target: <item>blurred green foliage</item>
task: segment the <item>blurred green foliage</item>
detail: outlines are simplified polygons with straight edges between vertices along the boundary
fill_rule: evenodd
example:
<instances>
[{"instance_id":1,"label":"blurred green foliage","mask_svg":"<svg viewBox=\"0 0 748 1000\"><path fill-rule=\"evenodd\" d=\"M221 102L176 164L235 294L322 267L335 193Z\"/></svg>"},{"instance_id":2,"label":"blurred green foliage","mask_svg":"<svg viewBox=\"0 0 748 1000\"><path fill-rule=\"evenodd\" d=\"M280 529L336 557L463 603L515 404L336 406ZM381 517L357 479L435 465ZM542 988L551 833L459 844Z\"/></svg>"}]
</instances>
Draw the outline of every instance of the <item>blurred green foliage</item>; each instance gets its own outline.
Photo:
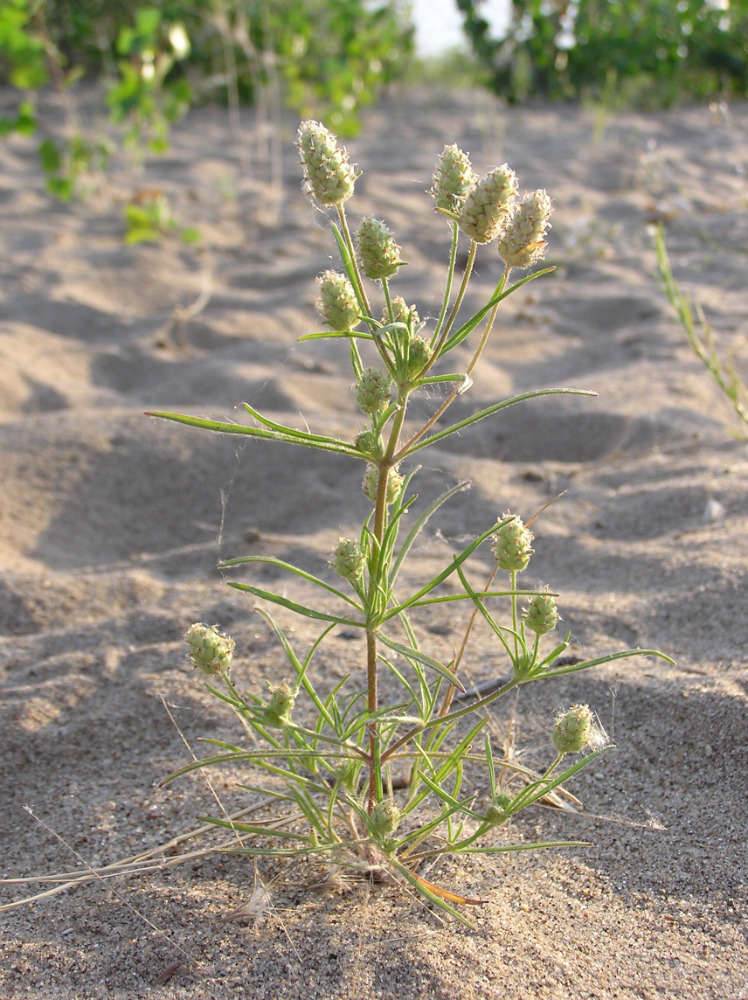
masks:
<instances>
[{"instance_id":1,"label":"blurred green foliage","mask_svg":"<svg viewBox=\"0 0 748 1000\"><path fill-rule=\"evenodd\" d=\"M0 119L0 134L39 135L39 158L46 175L48 192L63 201L81 193L83 176L103 174L112 155L121 147L137 157L168 150L170 127L194 104L212 100L264 104L278 111L280 99L304 117L322 118L342 136L359 131L361 109L373 102L382 87L403 74L414 46L407 0L167 0L156 5L135 0L0 0L0 80L19 91L15 114ZM150 240L179 229L163 199L156 205L130 206L125 213L128 243ZM83 76L102 84L109 120L108 126L81 126L72 88ZM38 115L38 91L49 84L57 90L65 117L64 129L58 119L48 129ZM194 231L183 230L180 237L193 242Z\"/></svg>"},{"instance_id":2,"label":"blurred green foliage","mask_svg":"<svg viewBox=\"0 0 748 1000\"><path fill-rule=\"evenodd\" d=\"M343 135L358 132L361 109L374 101L381 87L401 76L413 51L413 33L407 0L201 0L172 0L152 5L134 0L0 0L0 78L22 89L34 89L46 81L44 39L56 51L58 65L77 67L90 77L119 78L115 100L142 111L154 94L154 85L144 95L143 67L156 71L154 79L162 95L161 109L168 120L167 99L177 97L174 108L208 99L229 99L230 90L246 103L257 101L266 86L280 87L286 104L302 115L319 117ZM177 32L188 42L188 49L174 57L174 39Z\"/></svg>"},{"instance_id":3,"label":"blurred green foliage","mask_svg":"<svg viewBox=\"0 0 748 1000\"><path fill-rule=\"evenodd\" d=\"M476 57L489 72L491 88L514 104L531 98L558 99L594 98L613 105L668 106L683 100L748 95L748 0L512 0L510 25L504 37L494 37L481 11L483 0L455 0Z\"/></svg>"}]
</instances>

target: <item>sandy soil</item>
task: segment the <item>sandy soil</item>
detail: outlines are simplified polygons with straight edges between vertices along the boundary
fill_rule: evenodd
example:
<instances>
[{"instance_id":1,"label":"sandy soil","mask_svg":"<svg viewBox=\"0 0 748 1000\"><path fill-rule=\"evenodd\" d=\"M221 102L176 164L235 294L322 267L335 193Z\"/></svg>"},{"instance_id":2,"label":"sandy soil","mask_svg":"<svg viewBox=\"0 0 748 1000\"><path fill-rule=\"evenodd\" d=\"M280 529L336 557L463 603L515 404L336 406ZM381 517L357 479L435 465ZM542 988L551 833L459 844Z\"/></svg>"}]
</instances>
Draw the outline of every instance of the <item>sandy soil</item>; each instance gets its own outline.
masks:
<instances>
[{"instance_id":1,"label":"sandy soil","mask_svg":"<svg viewBox=\"0 0 748 1000\"><path fill-rule=\"evenodd\" d=\"M664 219L677 275L705 306L722 347L748 330L748 106L602 116L571 108L504 110L486 94L396 96L369 113L351 154L364 171L351 212L386 218L410 261L396 287L425 317L436 314L446 256L445 229L425 192L444 143L460 143L480 170L508 160L525 188L546 187L556 203L549 260L558 270L509 299L461 413L526 389L558 384L596 389L599 396L529 403L427 455L419 486L424 498L464 476L473 488L443 512L412 562L414 578L509 507L528 518L563 489L567 494L537 521L533 576L552 585L580 657L635 646L662 648L676 660L632 659L523 690L516 706L516 742L530 765L548 760L550 721L557 706L589 701L619 747L572 783L585 811L529 810L510 832L517 839L589 839L590 848L443 862L428 877L486 902L477 912L477 932L443 921L397 886L354 885L347 893L318 892L319 866L259 865L237 856L207 856L160 871L87 884L1 914L0 997L12 998L353 998L544 998L743 1000L748 997L746 897L748 566L748 452L729 432L729 413L685 341L656 282L651 222ZM203 231L202 250L168 239L156 246L123 246L120 199L140 183L124 166L85 202L61 206L46 199L32 144L14 138L0 147L0 476L0 697L2 872L4 878L88 870L155 848L199 825L196 817L247 804L235 771L158 787L202 736L237 738L236 725L202 689L186 661L181 635L195 619L219 624L237 639L237 677L256 686L285 675L281 654L251 599L228 588L216 563L250 551L276 555L323 573L330 548L365 511L357 464L199 432L146 418L145 409L175 409L227 419L244 400L282 419L352 434L359 428L346 354L335 341L296 343L314 327L315 278L334 252L325 221L301 195L290 119L274 137L247 114L239 136L222 111L196 111L175 130L172 151L142 174L142 188L167 192L179 218ZM361 667L361 643L340 631L316 666L322 684ZM479 632L465 668L483 681L504 669L491 636ZM468 612L424 621L439 649L453 643ZM472 303L496 282L494 250L480 255ZM6 903L50 885L3 884ZM495 733L508 732L508 711L496 710ZM225 920L248 902L260 916ZM315 632L299 621L294 638L302 645ZM275 183L268 150L283 149Z\"/></svg>"}]
</instances>

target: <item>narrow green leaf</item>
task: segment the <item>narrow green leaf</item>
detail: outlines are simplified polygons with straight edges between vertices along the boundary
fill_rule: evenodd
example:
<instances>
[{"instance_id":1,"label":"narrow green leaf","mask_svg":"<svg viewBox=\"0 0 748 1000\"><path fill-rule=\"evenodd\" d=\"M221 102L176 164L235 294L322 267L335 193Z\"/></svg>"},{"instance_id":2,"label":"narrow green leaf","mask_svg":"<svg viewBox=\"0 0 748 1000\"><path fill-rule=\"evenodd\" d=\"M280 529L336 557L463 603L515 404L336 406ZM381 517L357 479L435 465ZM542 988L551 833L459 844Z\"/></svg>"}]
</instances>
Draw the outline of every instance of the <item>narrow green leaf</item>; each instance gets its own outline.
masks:
<instances>
[{"instance_id":1,"label":"narrow green leaf","mask_svg":"<svg viewBox=\"0 0 748 1000\"><path fill-rule=\"evenodd\" d=\"M470 921L452 905L435 893L431 891L422 879L412 873L393 856L388 854L388 859L408 882L435 905L452 916L461 923L474 931L477 927Z\"/></svg>"},{"instance_id":2,"label":"narrow green leaf","mask_svg":"<svg viewBox=\"0 0 748 1000\"><path fill-rule=\"evenodd\" d=\"M198 821L210 824L243 833L249 833L264 836L278 837L282 839L293 840L308 841L308 837L277 828L247 824L241 822L209 817L197 817Z\"/></svg>"},{"instance_id":3,"label":"narrow green leaf","mask_svg":"<svg viewBox=\"0 0 748 1000\"><path fill-rule=\"evenodd\" d=\"M552 677L575 672L611 662L620 659L636 656L651 656L660 658L671 664L676 663L673 659L660 651L653 649L632 649L606 655L579 663L545 671L541 677Z\"/></svg>"},{"instance_id":4,"label":"narrow green leaf","mask_svg":"<svg viewBox=\"0 0 748 1000\"><path fill-rule=\"evenodd\" d=\"M453 349L465 340L496 305L506 298L523 285L553 271L555 267L549 267L525 276L508 288L496 294L479 310L458 329L444 344L439 352L439 358Z\"/></svg>"},{"instance_id":5,"label":"narrow green leaf","mask_svg":"<svg viewBox=\"0 0 748 1000\"><path fill-rule=\"evenodd\" d=\"M161 787L181 776L204 767L242 761L253 761L263 766L267 758L274 758L289 759L318 758L323 755L316 751L297 751L286 748L277 749L273 748L265 748L258 750L221 754L193 761L167 776L160 783ZM323 756L327 758L351 759L351 754L342 752L326 751ZM293 777L298 778L298 774Z\"/></svg>"},{"instance_id":6,"label":"narrow green leaf","mask_svg":"<svg viewBox=\"0 0 748 1000\"><path fill-rule=\"evenodd\" d=\"M305 617L325 621L334 622L347 627L353 627L366 628L365 623L348 618L327 614L297 603L274 593L249 584L232 581L228 585L235 589L253 594L255 596L293 611Z\"/></svg>"},{"instance_id":7,"label":"narrow green leaf","mask_svg":"<svg viewBox=\"0 0 748 1000\"><path fill-rule=\"evenodd\" d=\"M548 849L566 847L588 847L592 846L590 842L578 841L555 841L551 842L539 842L494 846L471 846L459 849L456 853L489 854L515 852Z\"/></svg>"},{"instance_id":8,"label":"narrow green leaf","mask_svg":"<svg viewBox=\"0 0 748 1000\"><path fill-rule=\"evenodd\" d=\"M419 770L420 774L420 778L441 801L450 807L450 816L459 811L479 822L483 821L484 817L475 811L469 808L467 804L475 799L477 793L472 793L469 797L462 801L458 801L452 795L430 779L427 774Z\"/></svg>"},{"instance_id":9,"label":"narrow green leaf","mask_svg":"<svg viewBox=\"0 0 748 1000\"><path fill-rule=\"evenodd\" d=\"M262 556L242 556L223 561L219 565L220 569L246 564L257 563L271 565L284 569L308 581L334 595L363 613L362 607L348 595L313 574L309 573L294 565L277 558Z\"/></svg>"},{"instance_id":10,"label":"narrow green leaf","mask_svg":"<svg viewBox=\"0 0 748 1000\"><path fill-rule=\"evenodd\" d=\"M398 642L380 632L376 632L377 638L390 648L404 656L408 659L414 659L435 671L447 680L451 684L457 687L462 691L465 690L462 684L452 671L434 659L414 648Z\"/></svg>"},{"instance_id":11,"label":"narrow green leaf","mask_svg":"<svg viewBox=\"0 0 748 1000\"><path fill-rule=\"evenodd\" d=\"M321 331L299 336L297 339L299 342L315 340L330 339L348 339L355 340L359 339L371 341L375 339L373 335L365 332L355 331Z\"/></svg>"},{"instance_id":12,"label":"narrow green leaf","mask_svg":"<svg viewBox=\"0 0 748 1000\"><path fill-rule=\"evenodd\" d=\"M246 411L263 425L283 436L291 440L298 439L298 443L303 443L311 446L324 447L334 450L343 450L358 456L358 452L353 445L338 439L323 435L318 435L298 430L276 422L265 416L249 404L245 402L243 406Z\"/></svg>"},{"instance_id":13,"label":"narrow green leaf","mask_svg":"<svg viewBox=\"0 0 748 1000\"><path fill-rule=\"evenodd\" d=\"M406 537L392 566L389 577L390 585L394 585L403 562L415 540L432 515L446 502L458 493L470 487L469 481L461 481L433 501L417 519Z\"/></svg>"},{"instance_id":14,"label":"narrow green leaf","mask_svg":"<svg viewBox=\"0 0 748 1000\"><path fill-rule=\"evenodd\" d=\"M479 536L449 563L447 567L407 600L388 611L383 620L386 621L397 615L401 614L403 611L419 602L422 598L450 576L475 550L478 546L495 532L499 523L493 525Z\"/></svg>"},{"instance_id":15,"label":"narrow green leaf","mask_svg":"<svg viewBox=\"0 0 748 1000\"><path fill-rule=\"evenodd\" d=\"M288 428L284 431L275 431L239 424L194 417L189 415L158 411L146 411L146 415L179 423L196 428L220 433L244 435L261 439L279 441L362 458L353 446L344 442L308 434Z\"/></svg>"},{"instance_id":16,"label":"narrow green leaf","mask_svg":"<svg viewBox=\"0 0 748 1000\"><path fill-rule=\"evenodd\" d=\"M586 767L605 752L615 748L614 744L610 744L582 757L564 771L546 778L542 777L527 785L509 804L507 808L507 814L513 815L535 802L566 782L579 771Z\"/></svg>"},{"instance_id":17,"label":"narrow green leaf","mask_svg":"<svg viewBox=\"0 0 748 1000\"><path fill-rule=\"evenodd\" d=\"M436 596L412 602L408 604L408 608L419 607L424 607L444 603L458 602L472 599L471 594L453 594ZM528 590L518 590L502 590L474 591L475 597L482 599L494 597L531 596L537 595L538 589ZM508 632L512 629L504 629Z\"/></svg>"},{"instance_id":18,"label":"narrow green leaf","mask_svg":"<svg viewBox=\"0 0 748 1000\"><path fill-rule=\"evenodd\" d=\"M224 848L221 853L236 854L243 854L249 856L294 857L329 852L336 852L348 849L353 850L362 844L358 841L336 841L331 843L312 846L305 848L291 849L277 848Z\"/></svg>"},{"instance_id":19,"label":"narrow green leaf","mask_svg":"<svg viewBox=\"0 0 748 1000\"><path fill-rule=\"evenodd\" d=\"M597 396L595 391L570 388L550 388L546 389L530 391L492 405L442 430L421 439L409 448L402 457L410 456L421 449L460 431L512 405L529 399L552 395L567 394L589 396Z\"/></svg>"}]
</instances>

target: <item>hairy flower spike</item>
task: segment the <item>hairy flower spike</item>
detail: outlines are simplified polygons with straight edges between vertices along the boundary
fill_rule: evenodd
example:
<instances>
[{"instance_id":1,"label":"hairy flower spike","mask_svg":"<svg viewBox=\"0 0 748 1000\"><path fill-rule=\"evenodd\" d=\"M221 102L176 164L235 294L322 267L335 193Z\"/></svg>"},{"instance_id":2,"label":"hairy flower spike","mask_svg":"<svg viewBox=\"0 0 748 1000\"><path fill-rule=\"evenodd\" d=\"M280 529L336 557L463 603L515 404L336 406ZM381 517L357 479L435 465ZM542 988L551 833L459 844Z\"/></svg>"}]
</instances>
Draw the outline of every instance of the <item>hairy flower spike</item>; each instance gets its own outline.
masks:
<instances>
[{"instance_id":1,"label":"hairy flower spike","mask_svg":"<svg viewBox=\"0 0 748 1000\"><path fill-rule=\"evenodd\" d=\"M357 580L362 576L365 566L366 558L358 542L350 539L341 539L333 552L332 566L342 578L352 581Z\"/></svg>"},{"instance_id":2,"label":"hairy flower spike","mask_svg":"<svg viewBox=\"0 0 748 1000\"><path fill-rule=\"evenodd\" d=\"M287 681L284 681L276 687L269 685L270 691L270 699L267 706L267 724L283 725L289 721L294 707L295 701L294 693Z\"/></svg>"},{"instance_id":3,"label":"hairy flower spike","mask_svg":"<svg viewBox=\"0 0 748 1000\"><path fill-rule=\"evenodd\" d=\"M362 485L363 492L372 503L376 503L377 496L378 476L379 469L376 465L368 463ZM388 474L386 504L391 505L395 501L402 486L403 478L395 469L390 469Z\"/></svg>"},{"instance_id":4,"label":"hairy flower spike","mask_svg":"<svg viewBox=\"0 0 748 1000\"><path fill-rule=\"evenodd\" d=\"M507 793L500 792L495 794L485 813L485 820L492 825L496 825L505 821L507 817L507 808L511 802L511 798Z\"/></svg>"},{"instance_id":5,"label":"hairy flower spike","mask_svg":"<svg viewBox=\"0 0 748 1000\"><path fill-rule=\"evenodd\" d=\"M408 360L408 373L411 378L416 377L423 369L430 359L432 351L429 343L419 336L415 336L411 338L408 347L409 351Z\"/></svg>"},{"instance_id":6,"label":"hairy flower spike","mask_svg":"<svg viewBox=\"0 0 748 1000\"><path fill-rule=\"evenodd\" d=\"M559 619L555 598L547 591L536 595L531 598L524 613L525 623L530 630L540 636L555 629Z\"/></svg>"},{"instance_id":7,"label":"hairy flower spike","mask_svg":"<svg viewBox=\"0 0 748 1000\"><path fill-rule=\"evenodd\" d=\"M384 223L371 217L362 220L356 234L359 258L363 271L369 279L376 280L391 277L404 262L400 259L401 249L395 242L391 232Z\"/></svg>"},{"instance_id":8,"label":"hairy flower spike","mask_svg":"<svg viewBox=\"0 0 748 1000\"><path fill-rule=\"evenodd\" d=\"M480 244L491 242L504 229L517 193L517 181L514 172L505 164L490 171L479 179L468 193L459 215L458 224L462 231Z\"/></svg>"},{"instance_id":9,"label":"hairy flower spike","mask_svg":"<svg viewBox=\"0 0 748 1000\"><path fill-rule=\"evenodd\" d=\"M380 438L378 434L367 428L363 428L356 436L354 440L354 445L359 452L366 457L372 460L380 459L382 450Z\"/></svg>"},{"instance_id":10,"label":"hairy flower spike","mask_svg":"<svg viewBox=\"0 0 748 1000\"><path fill-rule=\"evenodd\" d=\"M439 157L430 192L435 199L437 208L457 213L462 208L468 193L476 181L476 176L472 168L468 155L454 145L445 146Z\"/></svg>"},{"instance_id":11,"label":"hairy flower spike","mask_svg":"<svg viewBox=\"0 0 748 1000\"><path fill-rule=\"evenodd\" d=\"M390 388L391 380L389 374L385 373L373 368L368 368L363 371L356 388L356 399L363 412L370 415L374 415L387 408L390 398Z\"/></svg>"},{"instance_id":12,"label":"hairy flower spike","mask_svg":"<svg viewBox=\"0 0 748 1000\"><path fill-rule=\"evenodd\" d=\"M208 626L202 623L194 623L188 630L185 637L190 649L190 655L195 666L207 674L224 674L228 672L231 662L235 644L233 639L219 632L217 628Z\"/></svg>"},{"instance_id":13,"label":"hairy flower spike","mask_svg":"<svg viewBox=\"0 0 748 1000\"><path fill-rule=\"evenodd\" d=\"M545 234L550 225L549 220L552 209L551 199L543 188L524 196L516 208L499 241L498 247L500 256L509 268L526 269L543 258L547 248Z\"/></svg>"},{"instance_id":14,"label":"hairy flower spike","mask_svg":"<svg viewBox=\"0 0 748 1000\"><path fill-rule=\"evenodd\" d=\"M355 169L348 161L348 154L345 148L338 146L336 136L318 121L308 120L301 123L297 136L297 146L304 171L303 189L307 195L323 205L340 205L352 196L356 177Z\"/></svg>"},{"instance_id":15,"label":"hairy flower spike","mask_svg":"<svg viewBox=\"0 0 748 1000\"><path fill-rule=\"evenodd\" d=\"M583 750L598 737L594 726L592 713L588 705L578 704L556 718L553 730L553 743L560 754L575 753Z\"/></svg>"},{"instance_id":16,"label":"hairy flower spike","mask_svg":"<svg viewBox=\"0 0 748 1000\"><path fill-rule=\"evenodd\" d=\"M316 303L316 307L325 324L335 331L351 331L360 324L359 307L353 287L345 275L331 270L327 270L317 278L321 298Z\"/></svg>"},{"instance_id":17,"label":"hairy flower spike","mask_svg":"<svg viewBox=\"0 0 748 1000\"><path fill-rule=\"evenodd\" d=\"M409 307L402 296L394 296L391 301L394 322L410 325L410 329L416 329L420 324L420 317L416 309L415 305ZM388 312L385 310L382 315L382 322L385 326L390 322Z\"/></svg>"},{"instance_id":18,"label":"hairy flower spike","mask_svg":"<svg viewBox=\"0 0 748 1000\"><path fill-rule=\"evenodd\" d=\"M493 536L492 550L499 566L502 570L519 572L526 568L534 551L531 546L533 536L519 517L505 513L500 520L504 521L508 517L512 518L501 525Z\"/></svg>"},{"instance_id":19,"label":"hairy flower spike","mask_svg":"<svg viewBox=\"0 0 748 1000\"><path fill-rule=\"evenodd\" d=\"M380 836L394 832L400 820L400 809L390 800L385 800L378 803L372 808L369 819L371 829L375 836Z\"/></svg>"}]
</instances>

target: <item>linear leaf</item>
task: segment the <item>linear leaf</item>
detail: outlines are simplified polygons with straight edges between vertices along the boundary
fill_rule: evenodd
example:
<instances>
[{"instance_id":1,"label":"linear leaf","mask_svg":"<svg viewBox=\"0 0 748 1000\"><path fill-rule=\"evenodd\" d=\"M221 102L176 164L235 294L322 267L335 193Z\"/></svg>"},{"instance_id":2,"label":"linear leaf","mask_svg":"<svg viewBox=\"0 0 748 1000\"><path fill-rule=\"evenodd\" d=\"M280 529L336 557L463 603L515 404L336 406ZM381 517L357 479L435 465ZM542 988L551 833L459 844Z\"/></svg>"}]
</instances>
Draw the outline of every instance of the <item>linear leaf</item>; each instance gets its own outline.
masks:
<instances>
[{"instance_id":1,"label":"linear leaf","mask_svg":"<svg viewBox=\"0 0 748 1000\"><path fill-rule=\"evenodd\" d=\"M525 276L508 288L497 293L447 340L439 352L440 357L447 353L467 338L483 319L494 307L524 284L553 271L555 267L549 267ZM499 288L503 287L500 283Z\"/></svg>"},{"instance_id":2,"label":"linear leaf","mask_svg":"<svg viewBox=\"0 0 748 1000\"><path fill-rule=\"evenodd\" d=\"M222 569L244 564L257 563L272 565L286 570L300 577L333 594L360 611L363 610L359 604L346 594L318 577L301 569L283 560L272 557L258 556L244 556L222 561L218 567Z\"/></svg>"},{"instance_id":3,"label":"linear leaf","mask_svg":"<svg viewBox=\"0 0 748 1000\"><path fill-rule=\"evenodd\" d=\"M305 617L325 621L334 622L346 626L365 628L365 623L348 618L327 614L297 603L274 593L252 585L231 581L228 585L235 589L253 594L255 596L293 611Z\"/></svg>"},{"instance_id":4,"label":"linear leaf","mask_svg":"<svg viewBox=\"0 0 748 1000\"><path fill-rule=\"evenodd\" d=\"M495 532L501 522L497 522L475 539L436 576L423 587L403 603L389 610L385 616L384 621L388 620L400 614L409 607L413 606L427 594L451 575L472 553L478 546Z\"/></svg>"},{"instance_id":5,"label":"linear leaf","mask_svg":"<svg viewBox=\"0 0 748 1000\"><path fill-rule=\"evenodd\" d=\"M457 687L462 691L465 690L462 684L452 671L434 659L414 648L400 643L377 631L377 638L390 648L409 659L414 659L437 672L451 684Z\"/></svg>"},{"instance_id":6,"label":"linear leaf","mask_svg":"<svg viewBox=\"0 0 748 1000\"><path fill-rule=\"evenodd\" d=\"M570 388L548 388L546 389L530 391L502 401L484 409L442 430L423 438L417 442L404 453L403 457L411 455L417 451L464 429L514 404L533 398L561 394L568 394L590 396L597 396L596 391Z\"/></svg>"},{"instance_id":7,"label":"linear leaf","mask_svg":"<svg viewBox=\"0 0 748 1000\"><path fill-rule=\"evenodd\" d=\"M261 416L245 403L245 409L268 427L274 427L278 429L265 429L241 424L195 417L187 415L161 411L146 411L146 415L168 420L189 426L218 433L237 434L267 440L272 440L315 448L340 454L361 458L354 446L340 440L306 433L271 422Z\"/></svg>"}]
</instances>

